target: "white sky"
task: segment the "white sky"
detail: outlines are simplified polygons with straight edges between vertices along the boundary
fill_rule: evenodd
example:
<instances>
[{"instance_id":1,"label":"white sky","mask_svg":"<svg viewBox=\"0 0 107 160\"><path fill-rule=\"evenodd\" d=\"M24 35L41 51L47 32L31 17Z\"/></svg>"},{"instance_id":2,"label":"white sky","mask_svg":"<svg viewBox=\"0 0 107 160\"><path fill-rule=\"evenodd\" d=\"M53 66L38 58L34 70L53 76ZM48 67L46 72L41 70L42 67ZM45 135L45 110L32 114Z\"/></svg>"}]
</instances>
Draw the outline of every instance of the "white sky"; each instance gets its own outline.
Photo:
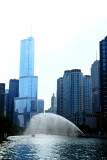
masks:
<instances>
[{"instance_id":1,"label":"white sky","mask_svg":"<svg viewBox=\"0 0 107 160\"><path fill-rule=\"evenodd\" d=\"M8 88L9 83L9 79L19 78L19 70L20 48L20 40L31 36L31 25L32 27L32 35L35 39L35 73L38 77L38 98L44 99L45 103L45 109L50 107L51 101L51 97L54 91L55 95L56 93L57 78L62 77L65 70L76 69L81 69L84 75L90 73L91 64L96 60L96 52L97 50L99 60L99 41L103 39L107 34L107 0L4 0L0 2L0 83L6 83L6 88Z\"/></svg>"}]
</instances>

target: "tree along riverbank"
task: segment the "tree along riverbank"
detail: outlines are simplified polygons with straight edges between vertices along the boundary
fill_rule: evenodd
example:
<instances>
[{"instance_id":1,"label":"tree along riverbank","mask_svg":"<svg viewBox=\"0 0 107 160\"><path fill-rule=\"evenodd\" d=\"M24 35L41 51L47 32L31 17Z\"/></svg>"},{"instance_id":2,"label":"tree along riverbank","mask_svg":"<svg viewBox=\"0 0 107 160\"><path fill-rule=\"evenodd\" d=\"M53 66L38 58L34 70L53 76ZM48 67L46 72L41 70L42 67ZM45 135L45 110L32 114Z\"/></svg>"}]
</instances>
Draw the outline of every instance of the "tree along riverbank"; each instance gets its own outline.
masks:
<instances>
[{"instance_id":1,"label":"tree along riverbank","mask_svg":"<svg viewBox=\"0 0 107 160\"><path fill-rule=\"evenodd\" d=\"M0 143L2 143L2 141L7 140L7 137L10 136L16 135L20 134L20 133L23 129L17 126L12 124L9 118L5 117L4 115L0 114Z\"/></svg>"}]
</instances>

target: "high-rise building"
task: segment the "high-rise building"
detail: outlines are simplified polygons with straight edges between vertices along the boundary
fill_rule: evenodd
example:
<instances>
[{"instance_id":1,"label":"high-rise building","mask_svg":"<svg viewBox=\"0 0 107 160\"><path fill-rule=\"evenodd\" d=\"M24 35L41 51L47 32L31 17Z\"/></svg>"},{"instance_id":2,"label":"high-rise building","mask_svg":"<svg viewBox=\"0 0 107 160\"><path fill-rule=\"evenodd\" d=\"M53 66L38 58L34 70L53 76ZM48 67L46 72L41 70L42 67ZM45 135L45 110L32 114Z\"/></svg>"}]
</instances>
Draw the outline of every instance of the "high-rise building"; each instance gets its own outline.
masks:
<instances>
[{"instance_id":1,"label":"high-rise building","mask_svg":"<svg viewBox=\"0 0 107 160\"><path fill-rule=\"evenodd\" d=\"M83 78L83 105L85 113L92 113L92 80L91 76L87 75L86 74Z\"/></svg>"},{"instance_id":2,"label":"high-rise building","mask_svg":"<svg viewBox=\"0 0 107 160\"><path fill-rule=\"evenodd\" d=\"M38 77L36 76L34 76L34 39L33 37L29 37L29 38L22 40L21 39L20 57L20 69L19 86L19 97L17 98L15 98L15 105L14 116L14 120L16 124L22 127L25 127L32 116L33 115L37 112L37 93L38 81Z\"/></svg>"},{"instance_id":3,"label":"high-rise building","mask_svg":"<svg viewBox=\"0 0 107 160\"><path fill-rule=\"evenodd\" d=\"M99 74L100 69L99 66L100 68L99 64L99 60L98 60L94 61L94 62L91 67L91 71L92 83L92 112L95 113L100 112L101 111L99 102L100 90L99 92L100 87L100 83L99 79L100 73Z\"/></svg>"},{"instance_id":4,"label":"high-rise building","mask_svg":"<svg viewBox=\"0 0 107 160\"><path fill-rule=\"evenodd\" d=\"M59 78L57 81L57 114L58 114L66 118L74 123L74 124L79 125L88 125L93 128L96 127L96 115L94 114L92 114L92 81L91 76L87 75L83 76L83 74L80 69L74 69L70 70L66 70L64 73L63 77ZM93 123L92 125L92 121L93 119Z\"/></svg>"},{"instance_id":5,"label":"high-rise building","mask_svg":"<svg viewBox=\"0 0 107 160\"><path fill-rule=\"evenodd\" d=\"M38 99L38 108L37 112L40 113L44 113L44 100L42 99Z\"/></svg>"},{"instance_id":6,"label":"high-rise building","mask_svg":"<svg viewBox=\"0 0 107 160\"><path fill-rule=\"evenodd\" d=\"M5 102L6 114L6 118L8 114L9 102L9 89L5 89Z\"/></svg>"},{"instance_id":7,"label":"high-rise building","mask_svg":"<svg viewBox=\"0 0 107 160\"><path fill-rule=\"evenodd\" d=\"M62 77L58 79L57 82L57 114L63 116L63 78Z\"/></svg>"},{"instance_id":8,"label":"high-rise building","mask_svg":"<svg viewBox=\"0 0 107 160\"><path fill-rule=\"evenodd\" d=\"M75 69L71 70L68 70L64 72L63 79L63 116L72 121L74 121L74 114L77 112L82 112L84 111L83 104L83 75L80 69Z\"/></svg>"},{"instance_id":9,"label":"high-rise building","mask_svg":"<svg viewBox=\"0 0 107 160\"><path fill-rule=\"evenodd\" d=\"M4 83L0 83L0 114L6 115L4 114L6 114L5 111L6 111L5 106L5 84Z\"/></svg>"},{"instance_id":10,"label":"high-rise building","mask_svg":"<svg viewBox=\"0 0 107 160\"><path fill-rule=\"evenodd\" d=\"M57 104L55 95L54 92L51 98L51 112L53 113L57 113Z\"/></svg>"},{"instance_id":11,"label":"high-rise building","mask_svg":"<svg viewBox=\"0 0 107 160\"><path fill-rule=\"evenodd\" d=\"M102 40L100 42L100 103L101 107L102 119L102 128L107 128L106 125L107 127L107 36Z\"/></svg>"},{"instance_id":12,"label":"high-rise building","mask_svg":"<svg viewBox=\"0 0 107 160\"><path fill-rule=\"evenodd\" d=\"M13 118L14 108L14 98L19 96L19 80L15 79L10 79L9 86L8 102L7 113L7 118L8 116L11 120L11 122L13 122Z\"/></svg>"}]
</instances>

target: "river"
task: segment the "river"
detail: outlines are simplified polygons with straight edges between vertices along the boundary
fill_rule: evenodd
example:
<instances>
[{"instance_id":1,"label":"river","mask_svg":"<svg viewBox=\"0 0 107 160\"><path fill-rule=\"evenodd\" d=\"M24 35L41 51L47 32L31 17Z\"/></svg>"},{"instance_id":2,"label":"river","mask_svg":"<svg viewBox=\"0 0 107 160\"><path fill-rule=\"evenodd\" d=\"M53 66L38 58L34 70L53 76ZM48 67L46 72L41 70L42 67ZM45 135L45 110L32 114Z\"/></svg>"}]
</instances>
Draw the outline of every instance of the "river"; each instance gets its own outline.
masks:
<instances>
[{"instance_id":1,"label":"river","mask_svg":"<svg viewBox=\"0 0 107 160\"><path fill-rule=\"evenodd\" d=\"M1 146L0 155L0 159L13 160L107 160L107 140L103 139L91 138L85 138L71 137L52 135L46 135L40 134L42 135L37 134L39 135L31 136L33 135L25 136L12 136L8 138L8 141L4 142Z\"/></svg>"}]
</instances>

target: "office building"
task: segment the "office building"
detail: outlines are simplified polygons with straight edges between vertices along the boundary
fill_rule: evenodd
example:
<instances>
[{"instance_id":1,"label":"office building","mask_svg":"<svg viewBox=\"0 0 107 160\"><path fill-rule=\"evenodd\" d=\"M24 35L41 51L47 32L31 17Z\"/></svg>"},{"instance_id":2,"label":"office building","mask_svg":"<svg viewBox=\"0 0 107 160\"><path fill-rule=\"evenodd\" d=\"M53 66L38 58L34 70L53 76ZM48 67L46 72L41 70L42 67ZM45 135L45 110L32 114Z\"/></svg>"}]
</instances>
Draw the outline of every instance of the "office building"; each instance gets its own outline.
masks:
<instances>
[{"instance_id":1,"label":"office building","mask_svg":"<svg viewBox=\"0 0 107 160\"><path fill-rule=\"evenodd\" d=\"M10 79L9 83L9 87L8 100L7 114L7 118L8 116L11 120L11 122L13 122L13 118L14 108L14 98L19 96L19 80L15 79Z\"/></svg>"},{"instance_id":2,"label":"office building","mask_svg":"<svg viewBox=\"0 0 107 160\"><path fill-rule=\"evenodd\" d=\"M29 37L29 38L22 40L21 39L20 57L20 69L19 86L19 97L15 98L15 101L14 120L16 124L22 127L26 127L27 124L32 116L33 115L37 113L37 93L38 81L38 77L36 76L34 76L34 39L33 37Z\"/></svg>"},{"instance_id":3,"label":"office building","mask_svg":"<svg viewBox=\"0 0 107 160\"><path fill-rule=\"evenodd\" d=\"M57 82L57 114L63 116L63 77L62 77L58 79Z\"/></svg>"},{"instance_id":4,"label":"office building","mask_svg":"<svg viewBox=\"0 0 107 160\"><path fill-rule=\"evenodd\" d=\"M84 112L86 113L90 113L91 115L92 111L92 80L91 76L87 75L86 75L84 76L83 77L83 104Z\"/></svg>"},{"instance_id":5,"label":"office building","mask_svg":"<svg viewBox=\"0 0 107 160\"><path fill-rule=\"evenodd\" d=\"M102 119L101 117L102 123L102 128L107 129L107 36L102 40L100 42L100 101L101 109Z\"/></svg>"},{"instance_id":6,"label":"office building","mask_svg":"<svg viewBox=\"0 0 107 160\"><path fill-rule=\"evenodd\" d=\"M6 114L6 118L8 114L9 102L9 89L5 89L5 102Z\"/></svg>"},{"instance_id":7,"label":"office building","mask_svg":"<svg viewBox=\"0 0 107 160\"><path fill-rule=\"evenodd\" d=\"M77 112L82 112L84 111L83 104L83 75L80 69L75 69L71 70L67 70L64 72L63 79L63 116L68 119L72 121L73 123L74 121L74 114Z\"/></svg>"},{"instance_id":8,"label":"office building","mask_svg":"<svg viewBox=\"0 0 107 160\"><path fill-rule=\"evenodd\" d=\"M0 83L0 114L6 115L4 114L6 114L5 111L6 113L5 104L5 84L4 83Z\"/></svg>"},{"instance_id":9,"label":"office building","mask_svg":"<svg viewBox=\"0 0 107 160\"><path fill-rule=\"evenodd\" d=\"M37 113L44 113L44 100L42 99L38 99L38 106Z\"/></svg>"},{"instance_id":10,"label":"office building","mask_svg":"<svg viewBox=\"0 0 107 160\"><path fill-rule=\"evenodd\" d=\"M92 111L94 114L101 111L100 104L99 103L100 89L100 83L99 79L100 73L99 74L100 69L99 66L100 68L99 64L99 60L98 60L94 61L94 62L91 67L91 71L92 83Z\"/></svg>"}]
</instances>

